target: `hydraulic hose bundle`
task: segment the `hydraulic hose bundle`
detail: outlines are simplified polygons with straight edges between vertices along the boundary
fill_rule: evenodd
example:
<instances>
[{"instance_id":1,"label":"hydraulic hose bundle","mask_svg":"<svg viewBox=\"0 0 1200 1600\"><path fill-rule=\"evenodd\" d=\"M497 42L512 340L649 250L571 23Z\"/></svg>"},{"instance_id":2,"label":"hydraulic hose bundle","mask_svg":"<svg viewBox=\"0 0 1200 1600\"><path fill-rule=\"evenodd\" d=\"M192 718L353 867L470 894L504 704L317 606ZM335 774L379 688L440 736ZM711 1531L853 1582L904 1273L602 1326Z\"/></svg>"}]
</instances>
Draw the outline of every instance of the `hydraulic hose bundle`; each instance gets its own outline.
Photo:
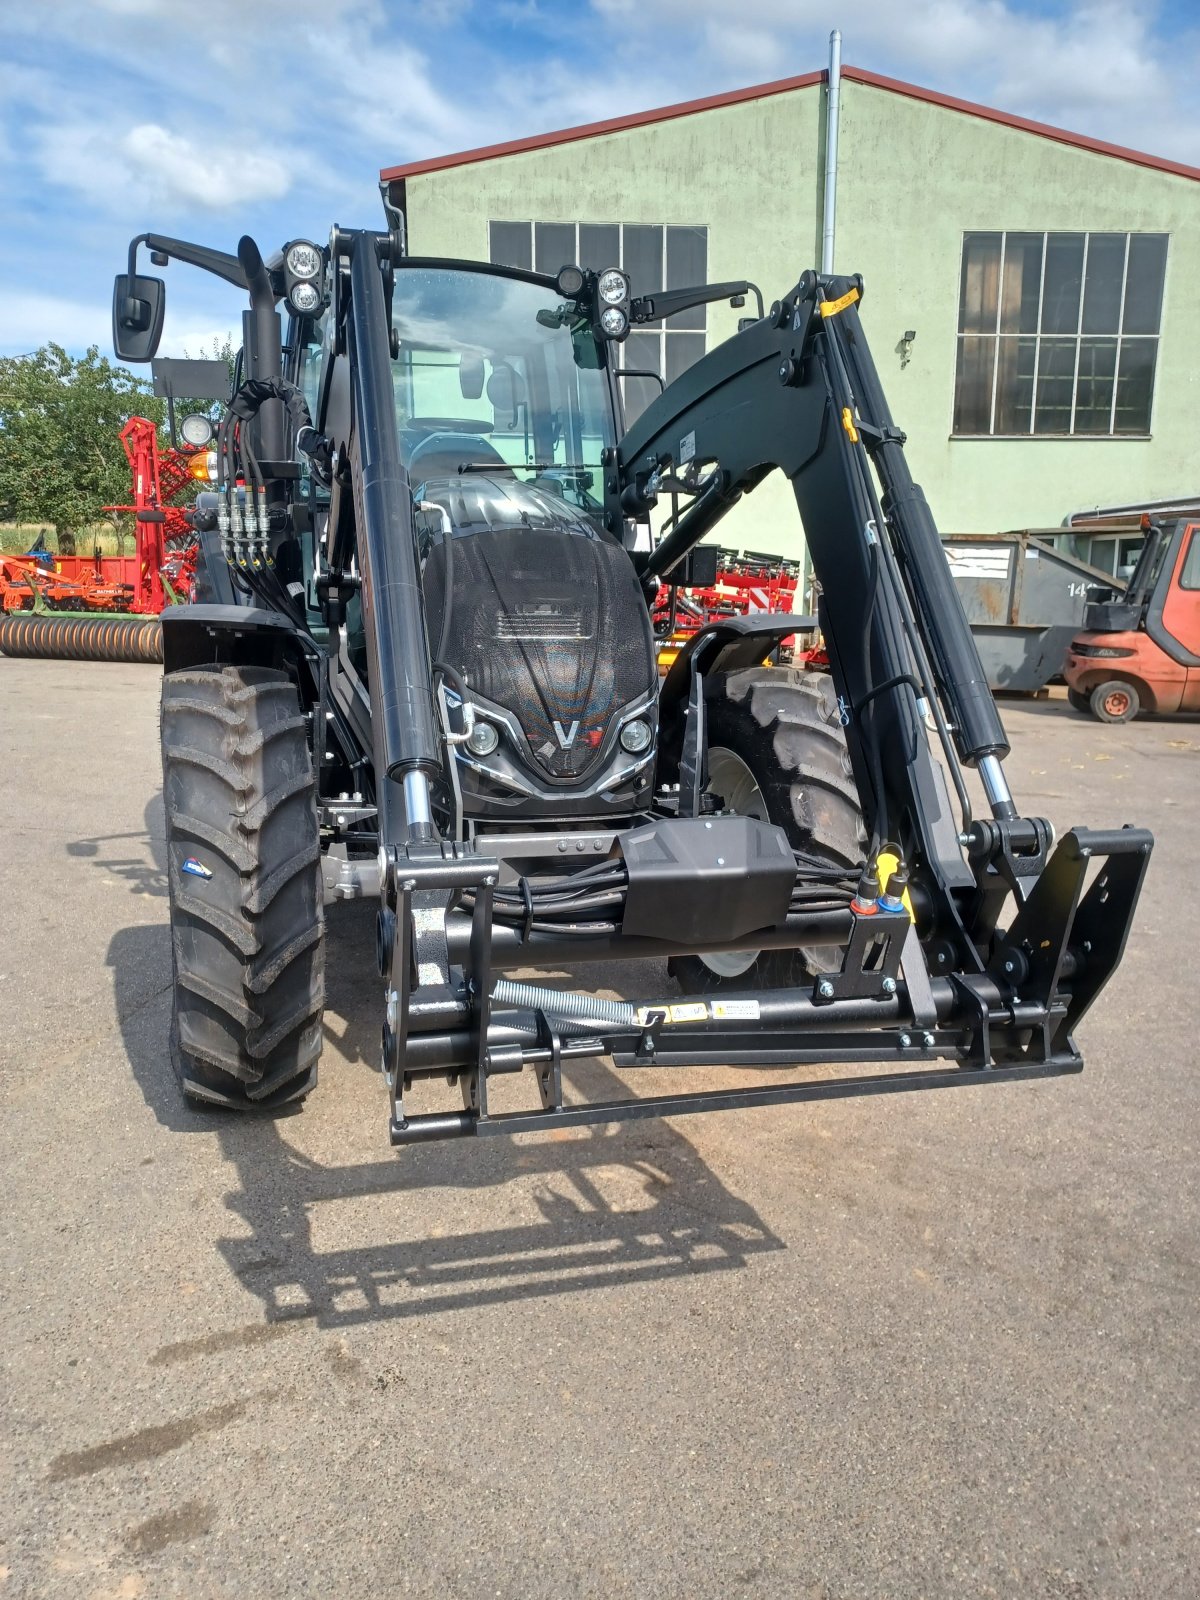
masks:
<instances>
[{"instance_id":1,"label":"hydraulic hose bundle","mask_svg":"<svg viewBox=\"0 0 1200 1600\"><path fill-rule=\"evenodd\" d=\"M217 523L225 555L239 585L269 607L294 615L293 600L275 573L274 529L265 476L253 447L249 425L267 401L281 400L298 434L301 428L311 429L311 418L303 392L282 378L246 379L236 392L219 426L217 438ZM238 487L239 474L244 486L244 498Z\"/></svg>"},{"instance_id":2,"label":"hydraulic hose bundle","mask_svg":"<svg viewBox=\"0 0 1200 1600\"><path fill-rule=\"evenodd\" d=\"M525 933L538 932L592 938L618 933L626 901L628 874L624 861L611 858L560 878L521 878L513 885L499 886L493 893L493 915L496 921L522 927ZM797 879L790 898L789 915L813 914L848 909L854 896L857 874L797 852ZM473 908L474 898L469 892L463 896L464 908Z\"/></svg>"}]
</instances>

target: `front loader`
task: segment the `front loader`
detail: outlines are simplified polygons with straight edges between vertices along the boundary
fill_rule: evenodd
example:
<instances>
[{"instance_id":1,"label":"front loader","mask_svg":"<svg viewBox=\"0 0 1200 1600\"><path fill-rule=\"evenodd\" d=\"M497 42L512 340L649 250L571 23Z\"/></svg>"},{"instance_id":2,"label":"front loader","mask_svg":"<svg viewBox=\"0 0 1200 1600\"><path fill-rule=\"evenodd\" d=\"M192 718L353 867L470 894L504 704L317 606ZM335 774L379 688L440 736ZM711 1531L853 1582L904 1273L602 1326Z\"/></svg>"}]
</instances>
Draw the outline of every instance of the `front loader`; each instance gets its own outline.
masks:
<instances>
[{"instance_id":1,"label":"front loader","mask_svg":"<svg viewBox=\"0 0 1200 1600\"><path fill-rule=\"evenodd\" d=\"M1022 815L1003 774L1008 745L923 494L913 482L858 317L862 280L804 273L791 291L696 363L626 428L617 373L630 325L753 288L732 283L638 296L622 271L565 265L556 276L406 254L402 216L391 210L388 232L334 230L325 248L299 239L266 261L249 238L231 255L156 235L139 235L114 295L114 343L123 359L149 359L163 326L164 282L138 274L137 248L214 272L247 292L243 381L218 432L217 505L199 519L205 603L165 614L162 735L175 983L171 1054L191 1100L248 1111L299 1101L314 1087L321 1039L326 901L376 896L382 1063L393 1144L870 1093L1006 1082L1080 1071L1075 1028L1119 963L1153 842L1143 829L1072 829L1056 843L1048 821ZM691 553L725 513L774 470L790 479L821 594L819 619L767 612L718 620L690 637L660 685L650 613L661 585L687 583ZM665 956L677 989L638 1005L506 977L507 970ZM571 1061L604 1055L622 1070L680 1068L674 1091L585 1104L563 1093ZM765 665L781 640L820 624L829 652L828 676ZM780 1069L702 1092L688 1086L695 1065ZM526 1073L527 1109L494 1109L488 1086ZM416 1113L410 1091L438 1079L452 1105ZM977 768L990 815L974 817L963 771Z\"/></svg>"}]
</instances>

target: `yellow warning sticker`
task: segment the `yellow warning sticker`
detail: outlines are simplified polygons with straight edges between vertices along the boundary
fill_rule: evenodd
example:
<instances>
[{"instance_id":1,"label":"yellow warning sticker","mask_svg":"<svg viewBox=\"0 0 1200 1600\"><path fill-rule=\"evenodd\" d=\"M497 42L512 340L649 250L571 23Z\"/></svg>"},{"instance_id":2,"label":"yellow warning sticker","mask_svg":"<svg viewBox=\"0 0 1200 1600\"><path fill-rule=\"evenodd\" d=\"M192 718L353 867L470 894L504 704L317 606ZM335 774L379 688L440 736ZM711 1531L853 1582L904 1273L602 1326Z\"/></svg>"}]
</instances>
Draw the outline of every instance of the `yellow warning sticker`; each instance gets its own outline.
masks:
<instances>
[{"instance_id":1,"label":"yellow warning sticker","mask_svg":"<svg viewBox=\"0 0 1200 1600\"><path fill-rule=\"evenodd\" d=\"M706 1002L690 1002L675 1005L654 1007L639 1007L637 1013L638 1024L642 1026L649 1026L657 1022L675 1024L703 1021L708 1020L708 1008Z\"/></svg>"},{"instance_id":2,"label":"yellow warning sticker","mask_svg":"<svg viewBox=\"0 0 1200 1600\"><path fill-rule=\"evenodd\" d=\"M756 1000L728 1000L708 1003L701 1001L654 1007L638 1007L636 1014L639 1026L670 1025L704 1022L709 1020L742 1021L759 1021L761 1008Z\"/></svg>"},{"instance_id":3,"label":"yellow warning sticker","mask_svg":"<svg viewBox=\"0 0 1200 1600\"><path fill-rule=\"evenodd\" d=\"M860 299L860 294L857 288L853 288L837 299L820 302L819 307L821 317L826 318L836 315Z\"/></svg>"}]
</instances>

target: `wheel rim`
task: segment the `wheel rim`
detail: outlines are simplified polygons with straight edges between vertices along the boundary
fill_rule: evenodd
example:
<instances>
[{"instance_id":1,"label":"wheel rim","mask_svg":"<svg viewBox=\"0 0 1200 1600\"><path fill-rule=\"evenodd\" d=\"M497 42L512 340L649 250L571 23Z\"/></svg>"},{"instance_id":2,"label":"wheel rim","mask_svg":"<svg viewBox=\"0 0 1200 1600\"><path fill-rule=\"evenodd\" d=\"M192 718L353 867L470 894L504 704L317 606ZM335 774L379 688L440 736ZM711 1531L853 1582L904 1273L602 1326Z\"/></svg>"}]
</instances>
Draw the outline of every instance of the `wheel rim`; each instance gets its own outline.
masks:
<instances>
[{"instance_id":1,"label":"wheel rim","mask_svg":"<svg viewBox=\"0 0 1200 1600\"><path fill-rule=\"evenodd\" d=\"M1127 715L1130 705L1130 697L1127 691L1116 689L1109 692L1105 697L1103 703L1105 712L1110 716L1119 718Z\"/></svg>"},{"instance_id":2,"label":"wheel rim","mask_svg":"<svg viewBox=\"0 0 1200 1600\"><path fill-rule=\"evenodd\" d=\"M736 753L724 747L712 747L708 757L709 779L708 791L722 797L725 810L762 821L769 821L765 799L750 769ZM756 949L707 952L698 956L704 965L718 977L730 979L740 977L749 971L762 952Z\"/></svg>"}]
</instances>

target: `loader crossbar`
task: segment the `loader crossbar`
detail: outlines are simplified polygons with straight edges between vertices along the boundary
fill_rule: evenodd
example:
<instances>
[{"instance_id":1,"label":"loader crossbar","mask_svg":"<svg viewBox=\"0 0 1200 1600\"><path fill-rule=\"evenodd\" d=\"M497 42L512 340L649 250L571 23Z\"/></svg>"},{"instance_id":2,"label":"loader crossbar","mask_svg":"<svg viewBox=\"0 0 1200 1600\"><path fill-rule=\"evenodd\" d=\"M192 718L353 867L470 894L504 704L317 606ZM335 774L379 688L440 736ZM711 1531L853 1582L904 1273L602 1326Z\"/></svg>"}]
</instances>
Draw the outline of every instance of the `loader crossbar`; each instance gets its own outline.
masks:
<instances>
[{"instance_id":1,"label":"loader crossbar","mask_svg":"<svg viewBox=\"0 0 1200 1600\"><path fill-rule=\"evenodd\" d=\"M399 1030L386 1038L393 1145L415 1142L943 1087L965 1087L1078 1073L1083 1064L1071 1031L1119 964L1153 843L1145 830L1076 831L1061 840L986 972L929 978L914 926L904 914L882 920L850 913L850 934L840 972L818 977L807 987L636 1005L491 980L490 895L475 899L466 972L470 1004L448 1000L405 1028L412 1004L398 1006ZM730 1067L766 1069L888 1061L898 1067L872 1075L657 1095L595 1104L567 1103L563 1093L563 1063L608 1055L619 1070ZM409 923L408 899L420 884L464 884L473 876L467 854L393 866L401 903L396 931ZM463 1112L409 1115L403 1095L418 1080L444 1076L463 1086ZM533 1071L542 1107L537 1110L492 1113L488 1103L489 1078ZM392 981L403 983L413 956L402 934L390 949ZM457 1012L458 1027L438 1028L436 1022ZM487 881L495 864L480 862ZM949 1059L954 1066L918 1065Z\"/></svg>"}]
</instances>

